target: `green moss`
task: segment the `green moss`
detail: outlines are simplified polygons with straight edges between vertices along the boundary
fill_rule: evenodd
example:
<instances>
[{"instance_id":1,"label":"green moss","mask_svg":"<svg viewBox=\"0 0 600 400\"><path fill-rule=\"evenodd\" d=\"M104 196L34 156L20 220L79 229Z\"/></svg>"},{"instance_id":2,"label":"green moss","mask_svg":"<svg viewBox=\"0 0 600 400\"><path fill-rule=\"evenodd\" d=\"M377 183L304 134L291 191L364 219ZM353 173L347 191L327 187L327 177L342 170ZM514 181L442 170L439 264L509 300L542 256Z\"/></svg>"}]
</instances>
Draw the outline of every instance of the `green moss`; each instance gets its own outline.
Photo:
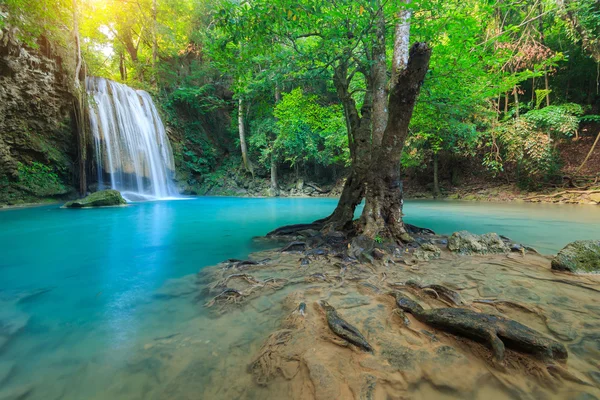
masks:
<instances>
[{"instance_id":1,"label":"green moss","mask_svg":"<svg viewBox=\"0 0 600 400\"><path fill-rule=\"evenodd\" d=\"M82 199L72 201L65 204L64 207L69 208L82 208L95 207L112 206L125 205L126 202L118 191L114 190L104 190L93 193Z\"/></svg>"},{"instance_id":2,"label":"green moss","mask_svg":"<svg viewBox=\"0 0 600 400\"><path fill-rule=\"evenodd\" d=\"M52 167L37 162L33 162L27 165L19 162L18 165L18 176L17 183L26 190L38 197L42 197L67 194L69 190L64 185L59 177L54 171Z\"/></svg>"},{"instance_id":3,"label":"green moss","mask_svg":"<svg viewBox=\"0 0 600 400\"><path fill-rule=\"evenodd\" d=\"M576 241L565 246L552 261L552 268L558 270L564 270L572 272L600 272L600 241L590 240L586 241Z\"/></svg>"}]
</instances>

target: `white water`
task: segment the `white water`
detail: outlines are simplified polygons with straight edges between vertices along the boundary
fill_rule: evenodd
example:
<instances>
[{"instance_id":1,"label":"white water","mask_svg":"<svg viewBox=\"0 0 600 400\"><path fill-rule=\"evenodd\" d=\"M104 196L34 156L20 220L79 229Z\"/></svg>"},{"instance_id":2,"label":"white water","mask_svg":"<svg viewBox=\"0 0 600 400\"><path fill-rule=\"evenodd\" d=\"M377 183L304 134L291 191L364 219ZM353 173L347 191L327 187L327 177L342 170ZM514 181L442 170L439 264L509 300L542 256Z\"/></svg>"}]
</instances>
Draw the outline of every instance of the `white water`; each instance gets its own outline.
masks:
<instances>
[{"instance_id":1,"label":"white water","mask_svg":"<svg viewBox=\"0 0 600 400\"><path fill-rule=\"evenodd\" d=\"M171 147L163 123L148 92L133 89L125 85L101 78L91 77L86 80L87 91L90 97L90 122L93 137L99 187L103 188L109 184L112 189L119 190L127 201L135 201L145 199L163 199L177 197L178 193L173 182L174 162Z\"/></svg>"}]
</instances>

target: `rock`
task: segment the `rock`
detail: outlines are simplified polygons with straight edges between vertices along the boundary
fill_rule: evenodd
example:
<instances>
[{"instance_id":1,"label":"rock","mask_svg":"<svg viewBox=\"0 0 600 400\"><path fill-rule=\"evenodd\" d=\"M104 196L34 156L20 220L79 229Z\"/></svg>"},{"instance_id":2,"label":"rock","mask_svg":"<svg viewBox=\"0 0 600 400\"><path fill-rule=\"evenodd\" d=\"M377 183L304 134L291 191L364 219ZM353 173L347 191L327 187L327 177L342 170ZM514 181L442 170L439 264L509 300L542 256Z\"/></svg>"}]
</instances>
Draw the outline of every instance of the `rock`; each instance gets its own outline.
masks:
<instances>
[{"instance_id":1,"label":"rock","mask_svg":"<svg viewBox=\"0 0 600 400\"><path fill-rule=\"evenodd\" d=\"M598 203L600 203L600 193L594 193L589 195L588 194L588 198L592 201Z\"/></svg>"},{"instance_id":2,"label":"rock","mask_svg":"<svg viewBox=\"0 0 600 400\"><path fill-rule=\"evenodd\" d=\"M75 200L67 203L62 207L71 208L83 208L92 207L115 206L123 205L127 204L125 200L121 195L119 191L113 190L105 190L96 192L89 195L82 199Z\"/></svg>"},{"instance_id":3,"label":"rock","mask_svg":"<svg viewBox=\"0 0 600 400\"><path fill-rule=\"evenodd\" d=\"M358 237L353 238L350 244L349 249L349 254L354 257L359 258L365 253L369 253L374 249L375 241L363 235L356 236Z\"/></svg>"},{"instance_id":4,"label":"rock","mask_svg":"<svg viewBox=\"0 0 600 400\"><path fill-rule=\"evenodd\" d=\"M441 250L436 246L432 244L428 243L423 243L420 248L416 250L413 254L414 258L419 261L427 261L431 259L436 259L440 258L441 254Z\"/></svg>"},{"instance_id":5,"label":"rock","mask_svg":"<svg viewBox=\"0 0 600 400\"><path fill-rule=\"evenodd\" d=\"M384 258L385 254L386 253L382 250L378 248L374 248L372 254L373 257L378 260L382 260Z\"/></svg>"},{"instance_id":6,"label":"rock","mask_svg":"<svg viewBox=\"0 0 600 400\"><path fill-rule=\"evenodd\" d=\"M466 231L460 231L452 234L448 241L448 248L449 250L463 254L478 254L501 253L508 252L510 249L496 233L489 233L482 235L476 235Z\"/></svg>"},{"instance_id":7,"label":"rock","mask_svg":"<svg viewBox=\"0 0 600 400\"><path fill-rule=\"evenodd\" d=\"M410 234L406 233L402 233L400 236L400 240L404 243L411 243L415 241L413 237Z\"/></svg>"},{"instance_id":8,"label":"rock","mask_svg":"<svg viewBox=\"0 0 600 400\"><path fill-rule=\"evenodd\" d=\"M576 241L569 244L562 249L552 261L552 269L557 270L573 272L600 272L600 240L587 240L585 241Z\"/></svg>"}]
</instances>

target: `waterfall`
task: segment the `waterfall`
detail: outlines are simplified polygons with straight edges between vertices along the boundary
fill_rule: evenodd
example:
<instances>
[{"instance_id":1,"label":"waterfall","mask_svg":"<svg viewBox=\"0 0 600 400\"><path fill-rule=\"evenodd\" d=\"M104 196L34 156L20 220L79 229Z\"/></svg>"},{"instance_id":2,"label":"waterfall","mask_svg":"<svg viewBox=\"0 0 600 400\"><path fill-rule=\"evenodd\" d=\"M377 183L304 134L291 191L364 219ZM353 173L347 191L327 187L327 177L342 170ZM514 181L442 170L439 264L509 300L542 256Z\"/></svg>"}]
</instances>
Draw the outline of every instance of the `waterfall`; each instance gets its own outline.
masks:
<instances>
[{"instance_id":1,"label":"waterfall","mask_svg":"<svg viewBox=\"0 0 600 400\"><path fill-rule=\"evenodd\" d=\"M90 124L93 137L94 153L98 174L99 188L105 188L109 182L110 188L119 190L127 200L132 201L143 199L163 199L179 195L172 180L174 172L174 163L172 151L165 129L153 101L147 92L133 89L125 85L101 78L89 77L85 83L90 100Z\"/></svg>"}]
</instances>

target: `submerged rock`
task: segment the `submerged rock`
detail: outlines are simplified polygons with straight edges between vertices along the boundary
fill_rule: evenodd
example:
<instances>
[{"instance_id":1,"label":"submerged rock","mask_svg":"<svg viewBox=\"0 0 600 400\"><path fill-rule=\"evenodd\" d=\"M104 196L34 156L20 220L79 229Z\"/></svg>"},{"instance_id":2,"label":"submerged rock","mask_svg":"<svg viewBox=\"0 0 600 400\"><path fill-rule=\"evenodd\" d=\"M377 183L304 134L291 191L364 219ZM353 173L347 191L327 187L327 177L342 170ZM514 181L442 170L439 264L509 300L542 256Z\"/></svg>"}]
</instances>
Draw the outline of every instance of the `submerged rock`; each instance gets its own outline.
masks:
<instances>
[{"instance_id":1,"label":"submerged rock","mask_svg":"<svg viewBox=\"0 0 600 400\"><path fill-rule=\"evenodd\" d=\"M552 261L551 265L552 269L573 272L600 272L600 240L587 240L585 241L576 241L569 244L562 249Z\"/></svg>"},{"instance_id":2,"label":"submerged rock","mask_svg":"<svg viewBox=\"0 0 600 400\"><path fill-rule=\"evenodd\" d=\"M480 254L501 253L508 252L510 249L497 233L489 233L481 235L476 235L466 231L460 231L452 234L448 241L448 248L449 250L463 254Z\"/></svg>"},{"instance_id":3,"label":"submerged rock","mask_svg":"<svg viewBox=\"0 0 600 400\"><path fill-rule=\"evenodd\" d=\"M78 208L97 207L112 206L125 205L126 203L125 199L121 195L119 191L115 190L103 190L91 194L82 199L72 201L65 204L64 207L69 208Z\"/></svg>"}]
</instances>

